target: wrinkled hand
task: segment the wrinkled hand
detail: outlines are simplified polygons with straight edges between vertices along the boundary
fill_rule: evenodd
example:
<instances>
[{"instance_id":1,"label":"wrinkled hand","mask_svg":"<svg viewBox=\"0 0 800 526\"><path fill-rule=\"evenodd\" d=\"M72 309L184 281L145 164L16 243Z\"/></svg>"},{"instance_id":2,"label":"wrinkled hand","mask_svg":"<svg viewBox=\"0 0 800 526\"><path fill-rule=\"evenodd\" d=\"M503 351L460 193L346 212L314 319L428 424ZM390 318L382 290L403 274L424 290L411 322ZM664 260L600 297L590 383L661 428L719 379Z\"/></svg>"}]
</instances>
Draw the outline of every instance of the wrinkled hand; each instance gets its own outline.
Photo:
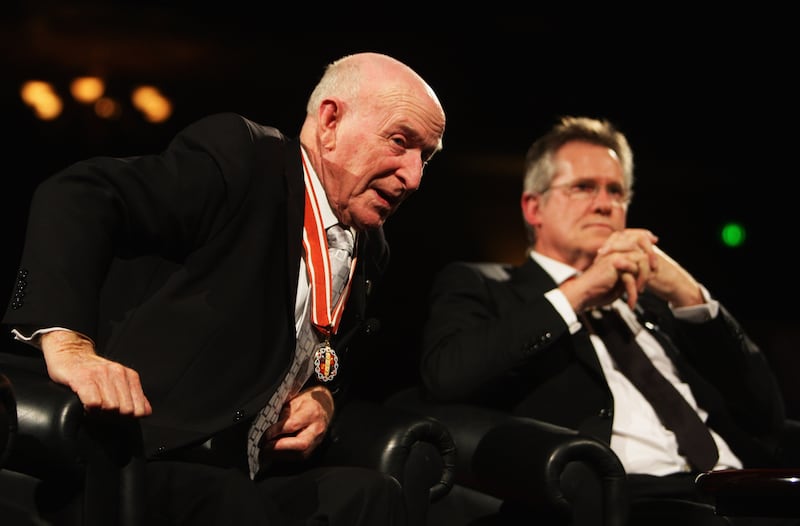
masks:
<instances>
[{"instance_id":1,"label":"wrinkled hand","mask_svg":"<svg viewBox=\"0 0 800 526\"><path fill-rule=\"evenodd\" d=\"M144 394L138 373L134 370L100 356L96 354L93 341L75 332L63 330L57 330L42 335L40 342L50 378L54 381L68 386L76 393L87 410L98 409L118 412L122 414L142 417L152 414L152 407Z\"/></svg>"},{"instance_id":2,"label":"wrinkled hand","mask_svg":"<svg viewBox=\"0 0 800 526\"><path fill-rule=\"evenodd\" d=\"M653 247L659 261L656 269L647 280L647 289L671 304L672 307L681 307L701 304L705 301L699 284L691 274L665 253L657 247Z\"/></svg>"},{"instance_id":3,"label":"wrinkled hand","mask_svg":"<svg viewBox=\"0 0 800 526\"><path fill-rule=\"evenodd\" d=\"M652 273L657 271L659 260L655 250L655 244L658 239L651 231L643 229L627 229L620 231L614 232L599 249L596 258L614 257L620 280L627 295L629 305L632 309L638 298L638 294L643 291Z\"/></svg>"},{"instance_id":4,"label":"wrinkled hand","mask_svg":"<svg viewBox=\"0 0 800 526\"><path fill-rule=\"evenodd\" d=\"M588 309L609 304L623 294L627 294L627 304L633 308L641 292L646 288L675 307L701 304L704 300L699 283L681 266L655 245L659 238L647 229L626 229L612 234L601 247L591 265L579 276L562 284L561 288L577 313Z\"/></svg>"},{"instance_id":5,"label":"wrinkled hand","mask_svg":"<svg viewBox=\"0 0 800 526\"><path fill-rule=\"evenodd\" d=\"M329 390L322 386L314 386L303 391L285 404L277 421L265 431L261 450L262 466L272 460L294 460L307 459L322 441L327 431L334 412L334 402L333 397Z\"/></svg>"},{"instance_id":6,"label":"wrinkled hand","mask_svg":"<svg viewBox=\"0 0 800 526\"><path fill-rule=\"evenodd\" d=\"M655 247L658 238L646 229L626 229L612 234L600 248L591 265L580 275L562 285L562 289L577 313L598 306L607 305L625 293L629 306L633 307L653 274L657 272L661 261Z\"/></svg>"}]
</instances>

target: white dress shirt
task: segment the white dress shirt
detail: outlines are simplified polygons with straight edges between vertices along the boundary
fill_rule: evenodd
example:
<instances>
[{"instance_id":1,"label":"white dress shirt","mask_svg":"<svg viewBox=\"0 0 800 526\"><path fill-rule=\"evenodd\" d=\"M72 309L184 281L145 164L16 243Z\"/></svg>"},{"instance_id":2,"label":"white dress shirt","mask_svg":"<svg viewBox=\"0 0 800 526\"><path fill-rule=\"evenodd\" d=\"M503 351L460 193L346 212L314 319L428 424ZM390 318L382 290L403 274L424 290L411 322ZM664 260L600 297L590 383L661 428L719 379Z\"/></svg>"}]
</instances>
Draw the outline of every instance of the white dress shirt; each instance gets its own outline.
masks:
<instances>
[{"instance_id":1,"label":"white dress shirt","mask_svg":"<svg viewBox=\"0 0 800 526\"><path fill-rule=\"evenodd\" d=\"M601 339L594 334L590 337L614 400L611 448L618 456L627 473L665 475L690 469L685 458L678 454L678 447L674 433L663 426L651 405L616 366ZM617 299L613 304L630 327L638 343L653 362L655 366L676 388L705 421L708 413L698 407L689 386L678 377L675 367L657 340L639 322L636 316L623 300ZM698 322L716 317L720 305L702 288L706 303L698 306L674 308L673 312L677 318ZM577 315L562 292L557 287L544 294L566 322L573 335L582 327ZM530 256L559 284L579 273L574 268L533 251ZM719 459L714 469L741 468L742 464L722 438L712 430L712 434L719 452Z\"/></svg>"}]
</instances>

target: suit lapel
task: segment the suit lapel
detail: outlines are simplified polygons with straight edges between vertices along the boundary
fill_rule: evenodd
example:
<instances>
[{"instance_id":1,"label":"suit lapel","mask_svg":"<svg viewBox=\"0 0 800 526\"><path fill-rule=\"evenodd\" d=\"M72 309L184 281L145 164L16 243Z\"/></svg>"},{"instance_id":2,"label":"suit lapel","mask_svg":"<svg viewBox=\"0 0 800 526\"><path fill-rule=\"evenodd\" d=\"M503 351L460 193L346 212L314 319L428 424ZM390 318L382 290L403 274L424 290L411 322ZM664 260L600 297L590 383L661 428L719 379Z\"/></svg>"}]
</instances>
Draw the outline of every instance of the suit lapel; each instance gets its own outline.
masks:
<instances>
[{"instance_id":1,"label":"suit lapel","mask_svg":"<svg viewBox=\"0 0 800 526\"><path fill-rule=\"evenodd\" d=\"M540 265L528 257L525 262L520 266L515 268L510 271L510 284L512 288L521 300L526 303L530 302L541 296L545 292L556 286L555 282Z\"/></svg>"},{"instance_id":2,"label":"suit lapel","mask_svg":"<svg viewBox=\"0 0 800 526\"><path fill-rule=\"evenodd\" d=\"M302 238L305 198L304 176L303 172L299 141L291 140L285 149L285 173L287 192L287 222L286 229L287 249L286 253L290 279L287 291L288 295L288 305L293 319L299 275L299 262L302 256Z\"/></svg>"}]
</instances>

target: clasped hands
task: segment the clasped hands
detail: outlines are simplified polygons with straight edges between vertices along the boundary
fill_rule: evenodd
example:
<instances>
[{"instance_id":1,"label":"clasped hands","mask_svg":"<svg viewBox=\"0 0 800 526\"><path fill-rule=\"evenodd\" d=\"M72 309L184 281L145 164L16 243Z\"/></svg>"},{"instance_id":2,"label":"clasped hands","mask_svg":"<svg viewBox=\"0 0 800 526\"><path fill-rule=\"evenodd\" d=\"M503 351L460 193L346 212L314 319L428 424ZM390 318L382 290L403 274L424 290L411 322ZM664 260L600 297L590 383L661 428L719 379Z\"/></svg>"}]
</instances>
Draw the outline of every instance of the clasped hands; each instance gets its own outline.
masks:
<instances>
[{"instance_id":1,"label":"clasped hands","mask_svg":"<svg viewBox=\"0 0 800 526\"><path fill-rule=\"evenodd\" d=\"M561 289L577 312L609 304L624 294L628 305L633 309L640 293L647 289L676 307L700 304L704 301L699 283L682 267L657 246L658 237L648 230L631 228L613 232L598 250L591 264L577 277L562 284Z\"/></svg>"}]
</instances>

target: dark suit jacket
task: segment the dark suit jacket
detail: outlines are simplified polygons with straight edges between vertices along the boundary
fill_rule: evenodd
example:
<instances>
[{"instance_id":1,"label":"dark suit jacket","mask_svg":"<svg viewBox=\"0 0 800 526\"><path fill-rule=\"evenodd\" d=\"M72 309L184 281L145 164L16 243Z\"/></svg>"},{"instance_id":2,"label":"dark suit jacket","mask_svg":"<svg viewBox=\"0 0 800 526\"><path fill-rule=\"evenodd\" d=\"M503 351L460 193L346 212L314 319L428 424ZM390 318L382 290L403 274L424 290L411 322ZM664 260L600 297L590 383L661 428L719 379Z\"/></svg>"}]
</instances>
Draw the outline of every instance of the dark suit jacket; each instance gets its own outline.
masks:
<instances>
[{"instance_id":1,"label":"dark suit jacket","mask_svg":"<svg viewBox=\"0 0 800 526\"><path fill-rule=\"evenodd\" d=\"M3 322L14 327L68 327L94 339L99 353L137 369L155 412L142 422L148 454L204 441L209 435L250 418L262 407L286 371L295 348L294 309L302 246L304 190L300 145L273 128L261 126L234 114L219 114L199 120L178 134L162 154L121 159L96 158L75 164L42 183L34 194L18 279ZM339 338L348 340L364 322L367 279L381 273L389 256L382 230L369 233L360 245L359 262ZM347 371L346 340L334 346L340 355L341 372Z\"/></svg>"},{"instance_id":2,"label":"dark suit jacket","mask_svg":"<svg viewBox=\"0 0 800 526\"><path fill-rule=\"evenodd\" d=\"M432 286L429 318L424 332L421 374L430 396L438 400L463 401L499 408L518 415L528 416L578 430L609 444L614 410L614 401L585 328L571 336L566 324L543 294L557 285L541 266L529 259L521 266L453 262L439 272ZM767 465L772 463L773 447L785 417L780 390L764 356L723 306L715 319L697 325L676 319L665 302L645 292L636 308L641 321L664 347L692 389L698 402L709 414L708 421L746 465Z\"/></svg>"}]
</instances>

